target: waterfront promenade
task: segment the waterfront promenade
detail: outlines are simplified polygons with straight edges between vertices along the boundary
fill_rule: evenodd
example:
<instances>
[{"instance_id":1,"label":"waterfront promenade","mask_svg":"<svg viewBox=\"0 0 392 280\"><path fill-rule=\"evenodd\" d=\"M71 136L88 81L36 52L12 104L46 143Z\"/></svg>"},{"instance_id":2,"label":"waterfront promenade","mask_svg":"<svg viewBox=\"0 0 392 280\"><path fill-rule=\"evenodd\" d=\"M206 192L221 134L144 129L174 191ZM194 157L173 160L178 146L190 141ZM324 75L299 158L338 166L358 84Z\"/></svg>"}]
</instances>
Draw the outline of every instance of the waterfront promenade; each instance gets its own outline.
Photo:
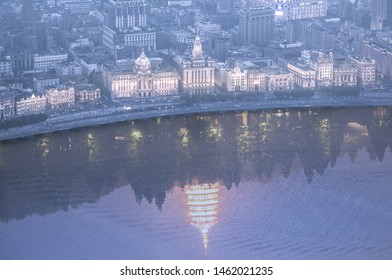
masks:
<instances>
[{"instance_id":1,"label":"waterfront promenade","mask_svg":"<svg viewBox=\"0 0 392 280\"><path fill-rule=\"evenodd\" d=\"M236 101L218 102L200 102L193 104L186 104L180 101L155 104L124 106L124 104L115 104L108 106L76 112L68 112L62 115L57 114L49 116L47 120L43 122L4 130L0 130L0 141L28 137L36 135L79 128L140 119L165 117L168 116L187 115L201 113L224 112L249 110L253 111L267 109L284 109L293 108L352 107L385 106L392 106L392 93L387 92L383 93L371 93L365 94L359 97L341 97L337 98L319 97L315 97L307 99L291 99L287 100L271 99L256 99Z\"/></svg>"}]
</instances>

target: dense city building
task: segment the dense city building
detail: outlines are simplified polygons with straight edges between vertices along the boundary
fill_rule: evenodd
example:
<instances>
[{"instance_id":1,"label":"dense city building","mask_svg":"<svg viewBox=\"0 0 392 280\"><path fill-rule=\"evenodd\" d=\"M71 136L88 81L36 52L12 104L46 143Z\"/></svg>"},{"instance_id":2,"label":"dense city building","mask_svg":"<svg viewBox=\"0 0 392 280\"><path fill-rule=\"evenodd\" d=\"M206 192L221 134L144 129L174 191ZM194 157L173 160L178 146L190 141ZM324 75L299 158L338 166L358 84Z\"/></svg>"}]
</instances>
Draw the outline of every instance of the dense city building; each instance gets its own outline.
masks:
<instances>
[{"instance_id":1,"label":"dense city building","mask_svg":"<svg viewBox=\"0 0 392 280\"><path fill-rule=\"evenodd\" d=\"M187 94L206 94L224 92L263 92L288 91L294 88L311 89L329 87L348 87L359 86L365 89L377 90L390 87L392 76L392 2L385 0L338 0L329 2L327 11L327 0L215 0L174 0L162 3L145 0L55 0L35 1L19 0L17 4L6 1L0 2L0 83L2 90L2 118L6 116L34 114L43 110L73 105L77 102L107 102L101 95L118 101L131 98L140 99Z\"/></svg>"},{"instance_id":2,"label":"dense city building","mask_svg":"<svg viewBox=\"0 0 392 280\"><path fill-rule=\"evenodd\" d=\"M245 9L240 11L239 20L239 36L241 44L266 44L270 43L273 38L274 34L274 10L268 7L259 6Z\"/></svg>"}]
</instances>

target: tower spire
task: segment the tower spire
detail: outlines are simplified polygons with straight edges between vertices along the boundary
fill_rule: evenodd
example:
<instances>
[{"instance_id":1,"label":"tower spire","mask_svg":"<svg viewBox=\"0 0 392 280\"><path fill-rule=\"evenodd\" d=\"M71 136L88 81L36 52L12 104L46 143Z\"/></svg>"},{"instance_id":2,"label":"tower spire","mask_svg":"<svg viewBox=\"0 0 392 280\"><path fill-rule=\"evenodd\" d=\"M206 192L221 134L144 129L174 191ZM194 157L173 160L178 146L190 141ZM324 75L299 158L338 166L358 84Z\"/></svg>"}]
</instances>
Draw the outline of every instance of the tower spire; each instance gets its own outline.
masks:
<instances>
[{"instance_id":1,"label":"tower spire","mask_svg":"<svg viewBox=\"0 0 392 280\"><path fill-rule=\"evenodd\" d=\"M194 43L192 53L192 58L195 59L201 59L203 58L202 51L202 45L200 37L198 33L197 32Z\"/></svg>"}]
</instances>

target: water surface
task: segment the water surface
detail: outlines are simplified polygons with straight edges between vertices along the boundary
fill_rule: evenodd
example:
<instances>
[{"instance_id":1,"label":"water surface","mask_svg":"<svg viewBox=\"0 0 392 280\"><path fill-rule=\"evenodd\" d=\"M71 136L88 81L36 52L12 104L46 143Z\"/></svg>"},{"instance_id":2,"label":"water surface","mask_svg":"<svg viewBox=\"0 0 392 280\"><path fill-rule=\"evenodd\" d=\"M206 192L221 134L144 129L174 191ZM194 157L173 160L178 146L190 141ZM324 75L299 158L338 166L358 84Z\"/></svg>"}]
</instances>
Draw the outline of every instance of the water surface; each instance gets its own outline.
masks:
<instances>
[{"instance_id":1,"label":"water surface","mask_svg":"<svg viewBox=\"0 0 392 280\"><path fill-rule=\"evenodd\" d=\"M264 111L201 115L145 120L51 134L17 141L0 143L0 259L392 259L392 253L392 121L391 108L268 110Z\"/></svg>"}]
</instances>

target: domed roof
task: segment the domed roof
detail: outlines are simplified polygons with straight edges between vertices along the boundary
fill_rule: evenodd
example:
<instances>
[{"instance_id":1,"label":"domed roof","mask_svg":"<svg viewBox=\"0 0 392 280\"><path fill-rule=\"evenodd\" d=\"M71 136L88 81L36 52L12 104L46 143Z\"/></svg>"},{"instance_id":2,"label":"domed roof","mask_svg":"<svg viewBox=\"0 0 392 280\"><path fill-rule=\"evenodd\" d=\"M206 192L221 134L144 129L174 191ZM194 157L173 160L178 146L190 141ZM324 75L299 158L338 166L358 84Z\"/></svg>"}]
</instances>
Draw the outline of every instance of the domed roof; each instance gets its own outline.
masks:
<instances>
[{"instance_id":1,"label":"domed roof","mask_svg":"<svg viewBox=\"0 0 392 280\"><path fill-rule=\"evenodd\" d=\"M147 57L144 52L144 49L142 49L142 51L140 55L136 60L135 62L136 70L140 73L146 73L150 72L151 64L150 60Z\"/></svg>"}]
</instances>

